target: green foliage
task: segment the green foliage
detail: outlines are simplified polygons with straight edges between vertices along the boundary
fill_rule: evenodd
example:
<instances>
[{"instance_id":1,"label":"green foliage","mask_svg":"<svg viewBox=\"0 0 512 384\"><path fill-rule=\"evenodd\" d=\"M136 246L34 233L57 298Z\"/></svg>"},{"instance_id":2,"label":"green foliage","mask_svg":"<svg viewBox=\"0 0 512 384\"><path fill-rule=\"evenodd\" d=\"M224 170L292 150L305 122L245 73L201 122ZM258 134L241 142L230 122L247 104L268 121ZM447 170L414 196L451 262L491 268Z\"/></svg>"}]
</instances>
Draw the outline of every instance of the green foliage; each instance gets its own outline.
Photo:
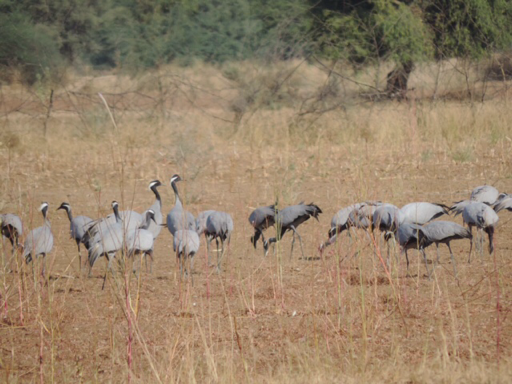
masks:
<instances>
[{"instance_id":1,"label":"green foliage","mask_svg":"<svg viewBox=\"0 0 512 384\"><path fill-rule=\"evenodd\" d=\"M403 63L419 61L430 55L430 36L428 31L423 22L421 11L412 5L407 5L403 3L386 0L375 0L375 8L370 21L375 24L375 38L378 43L378 50L380 54L396 62Z\"/></svg>"},{"instance_id":2,"label":"green foliage","mask_svg":"<svg viewBox=\"0 0 512 384\"><path fill-rule=\"evenodd\" d=\"M390 59L402 63L421 60L430 55L430 37L427 29L423 22L421 11L415 6L396 1L382 0L356 3L345 12L341 12L337 10L324 10L325 24L321 36L323 51L328 57L341 58L357 63L365 63L379 58Z\"/></svg>"},{"instance_id":3,"label":"green foliage","mask_svg":"<svg viewBox=\"0 0 512 384\"><path fill-rule=\"evenodd\" d=\"M343 59L355 64L364 64L379 60L390 60L400 63L413 63L434 55L438 58L457 56L477 56L512 46L512 1L505 0L272 0L0 0L0 66L21 68L30 83L35 81L37 75L45 77L64 62L90 64L96 67L121 67L132 70L159 66L176 60L185 64L197 59L212 62L258 58L268 60L278 60L307 56L311 53L320 54L330 58Z\"/></svg>"},{"instance_id":4,"label":"green foliage","mask_svg":"<svg viewBox=\"0 0 512 384\"><path fill-rule=\"evenodd\" d=\"M21 73L24 80L31 84L37 80L38 76L49 75L57 75L58 69L62 63L55 31L51 28L44 25L31 23L30 19L16 11L8 15L0 13L0 68L13 67L18 69Z\"/></svg>"},{"instance_id":5,"label":"green foliage","mask_svg":"<svg viewBox=\"0 0 512 384\"><path fill-rule=\"evenodd\" d=\"M512 2L505 0L431 0L424 3L425 17L433 32L433 41L435 48L436 57L440 58L453 56L462 57L479 57L494 50L510 47L512 43Z\"/></svg>"}]
</instances>

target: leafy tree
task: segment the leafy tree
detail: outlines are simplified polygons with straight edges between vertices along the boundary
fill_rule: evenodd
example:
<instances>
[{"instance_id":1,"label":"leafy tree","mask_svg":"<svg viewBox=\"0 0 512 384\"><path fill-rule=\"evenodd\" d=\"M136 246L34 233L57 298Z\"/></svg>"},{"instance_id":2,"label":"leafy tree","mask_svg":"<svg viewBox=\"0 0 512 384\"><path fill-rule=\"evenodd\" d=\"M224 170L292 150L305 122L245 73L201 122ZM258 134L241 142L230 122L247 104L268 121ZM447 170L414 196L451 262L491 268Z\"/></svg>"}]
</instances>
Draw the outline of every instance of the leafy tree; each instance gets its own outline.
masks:
<instances>
[{"instance_id":1,"label":"leafy tree","mask_svg":"<svg viewBox=\"0 0 512 384\"><path fill-rule=\"evenodd\" d=\"M39 24L33 24L27 16L17 12L7 13L0 13L0 67L15 67L20 70L25 80L29 83L34 83L37 77L50 74L55 75L62 62L57 41L56 31L49 27Z\"/></svg>"},{"instance_id":2,"label":"leafy tree","mask_svg":"<svg viewBox=\"0 0 512 384\"><path fill-rule=\"evenodd\" d=\"M322 50L327 57L340 58L356 64L367 64L380 60L392 60L397 64L397 68L388 74L388 82L387 91L391 94L406 91L408 77L414 66L415 62L428 58L431 53L431 40L429 31L422 19L422 12L416 5L398 1L386 0L375 0L371 1L334 3L326 2L332 9L323 9L324 22L321 26L319 40L322 44Z\"/></svg>"},{"instance_id":3,"label":"leafy tree","mask_svg":"<svg viewBox=\"0 0 512 384\"><path fill-rule=\"evenodd\" d=\"M455 57L469 57L478 58L497 49L509 49L512 45L512 2L505 0L427 0L422 3L425 15L425 19L433 32L433 40L436 58Z\"/></svg>"}]
</instances>

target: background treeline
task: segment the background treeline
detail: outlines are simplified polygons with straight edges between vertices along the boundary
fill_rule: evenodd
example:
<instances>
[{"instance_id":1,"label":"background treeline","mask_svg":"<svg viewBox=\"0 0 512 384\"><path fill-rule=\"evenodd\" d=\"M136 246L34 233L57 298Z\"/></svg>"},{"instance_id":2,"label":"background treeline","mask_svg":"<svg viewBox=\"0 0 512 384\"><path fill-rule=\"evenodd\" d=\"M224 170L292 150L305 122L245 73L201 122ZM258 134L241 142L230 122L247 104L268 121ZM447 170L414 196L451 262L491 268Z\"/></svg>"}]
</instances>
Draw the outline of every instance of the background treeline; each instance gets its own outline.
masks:
<instances>
[{"instance_id":1,"label":"background treeline","mask_svg":"<svg viewBox=\"0 0 512 384\"><path fill-rule=\"evenodd\" d=\"M406 78L416 62L454 57L476 58L510 50L512 46L512 2L508 0L363 0L346 1L324 0L0 0L0 78L7 82L13 69L29 84L41 77L58 75L60 68L67 66L137 70L156 67L172 62L187 65L195 60L215 63L249 59L269 61L317 57L346 61L355 67L373 64L378 61L393 61ZM512 63L500 67L502 76L510 75Z\"/></svg>"}]
</instances>

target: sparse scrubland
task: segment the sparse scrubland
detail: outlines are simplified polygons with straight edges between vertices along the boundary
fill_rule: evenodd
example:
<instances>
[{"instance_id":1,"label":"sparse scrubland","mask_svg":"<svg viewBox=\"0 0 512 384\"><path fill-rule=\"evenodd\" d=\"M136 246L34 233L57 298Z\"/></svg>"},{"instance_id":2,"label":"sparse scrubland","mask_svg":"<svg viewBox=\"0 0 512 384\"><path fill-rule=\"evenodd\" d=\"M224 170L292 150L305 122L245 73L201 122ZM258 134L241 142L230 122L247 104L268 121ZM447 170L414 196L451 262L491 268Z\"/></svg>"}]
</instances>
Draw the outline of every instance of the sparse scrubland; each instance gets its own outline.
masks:
<instances>
[{"instance_id":1,"label":"sparse scrubland","mask_svg":"<svg viewBox=\"0 0 512 384\"><path fill-rule=\"evenodd\" d=\"M417 200L449 204L469 197L470 189L487 182L506 192L512 191L512 115L510 82L486 76L492 63L453 60L416 66L409 79L407 98L398 101L380 93L392 64L355 71L340 62L317 60L292 60L270 65L252 61L183 67L168 65L133 77L114 70L100 75L96 71L68 72L60 84L41 78L30 88L14 83L0 87L0 211L20 214L27 230L40 224L39 203L48 200L55 246L47 261L47 282L16 258L11 260L8 242L3 245L0 278L0 376L4 382L308 382L480 383L509 381L512 375L511 275L511 213L501 211L494 258L486 252L467 265L468 241L452 243L459 274L455 279L446 247L441 247L441 262L429 282L420 258L412 251L412 277L406 277L405 259L393 248L389 274L385 269L386 246L376 233L371 237L357 230L320 255L317 248L326 237L332 215L343 206L372 198L400 205ZM157 178L167 185L174 172L186 179L180 186L185 205L193 214L206 209L226 210L233 216L235 229L221 276L207 266L204 238L195 262L194 286L180 279L170 236L165 228L156 243L153 274L142 272L139 279L122 267L108 277L105 289L101 291L104 263L95 264L92 278L79 277L76 245L69 238L69 219L56 209L62 201L70 202L74 212L96 218L110 213L110 202L116 198L122 209L146 210L155 199L146 184ZM307 258L302 261L298 248L290 259L290 234L265 258L260 245L254 251L247 217L255 207L278 202L280 207L301 201L317 203L324 211L319 223L312 219L300 227ZM174 203L172 189L161 187L165 215ZM436 250L426 250L433 267ZM98 95L99 91L106 98L112 117Z\"/></svg>"}]
</instances>

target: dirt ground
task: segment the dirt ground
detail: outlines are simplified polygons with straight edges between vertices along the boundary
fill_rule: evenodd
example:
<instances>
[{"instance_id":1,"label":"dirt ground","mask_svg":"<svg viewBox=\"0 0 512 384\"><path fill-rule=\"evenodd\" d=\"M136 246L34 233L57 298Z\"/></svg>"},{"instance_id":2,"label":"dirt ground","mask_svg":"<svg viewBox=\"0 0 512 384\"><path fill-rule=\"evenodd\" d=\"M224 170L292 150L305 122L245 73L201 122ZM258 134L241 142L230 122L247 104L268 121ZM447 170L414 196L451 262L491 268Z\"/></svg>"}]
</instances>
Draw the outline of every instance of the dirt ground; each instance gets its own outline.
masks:
<instances>
[{"instance_id":1,"label":"dirt ground","mask_svg":"<svg viewBox=\"0 0 512 384\"><path fill-rule=\"evenodd\" d=\"M384 270L387 248L377 231L374 243L363 231L355 230L321 255L317 246L326 239L332 216L344 206L373 198L400 206L417 200L449 204L469 197L472 188L489 182L504 192L512 191L510 144L506 140L495 145L476 147L471 160L458 162L436 147L420 141L414 155L400 146L391 148L375 143L272 146L254 147L243 143L215 141L197 147L192 155L179 154L194 146L173 135L158 140L141 137L121 142L106 136L101 141L89 141L66 134L51 136L39 148L37 135L21 135L21 149L11 153L2 150L2 183L1 212L16 212L22 216L26 231L43 223L37 208L41 201L47 201L56 245L47 259L48 281L32 276L31 267L12 261L1 270L0 376L4 382L238 382L507 382L512 377L512 329L509 315L512 302L511 212L501 212L496 234L494 256L489 256L486 239L483 255L476 254L468 265L469 241L452 242L458 273L455 278L447 247L441 246L441 265L435 265L435 247L428 248L429 268L434 268L433 280L428 281L421 258L411 250L411 276L406 275L405 258L393 247L389 274ZM69 201L75 213L97 218L110 213L110 201L119 200L121 208L142 212L155 201L147 186L152 179L161 179L164 217L175 202L168 180L176 172L185 180L178 185L187 209L194 214L210 208L231 213L235 228L220 274L208 266L204 238L194 264L194 286L189 279L180 281L170 233L164 227L155 245L153 272L142 271L140 279L119 269L101 288L105 265L103 258L94 266L91 279L80 275L76 246L69 238L69 222L63 211L55 211L62 201ZM323 211L318 222L312 219L299 227L304 247L304 259L297 243L290 258L291 234L286 234L274 251L264 258L261 243L255 251L249 241L252 231L247 218L254 208L276 202L282 207L302 201L316 203ZM9 259L10 245L4 241L3 258ZM442 218L462 223L461 217ZM276 233L272 227L264 235Z\"/></svg>"}]
</instances>

